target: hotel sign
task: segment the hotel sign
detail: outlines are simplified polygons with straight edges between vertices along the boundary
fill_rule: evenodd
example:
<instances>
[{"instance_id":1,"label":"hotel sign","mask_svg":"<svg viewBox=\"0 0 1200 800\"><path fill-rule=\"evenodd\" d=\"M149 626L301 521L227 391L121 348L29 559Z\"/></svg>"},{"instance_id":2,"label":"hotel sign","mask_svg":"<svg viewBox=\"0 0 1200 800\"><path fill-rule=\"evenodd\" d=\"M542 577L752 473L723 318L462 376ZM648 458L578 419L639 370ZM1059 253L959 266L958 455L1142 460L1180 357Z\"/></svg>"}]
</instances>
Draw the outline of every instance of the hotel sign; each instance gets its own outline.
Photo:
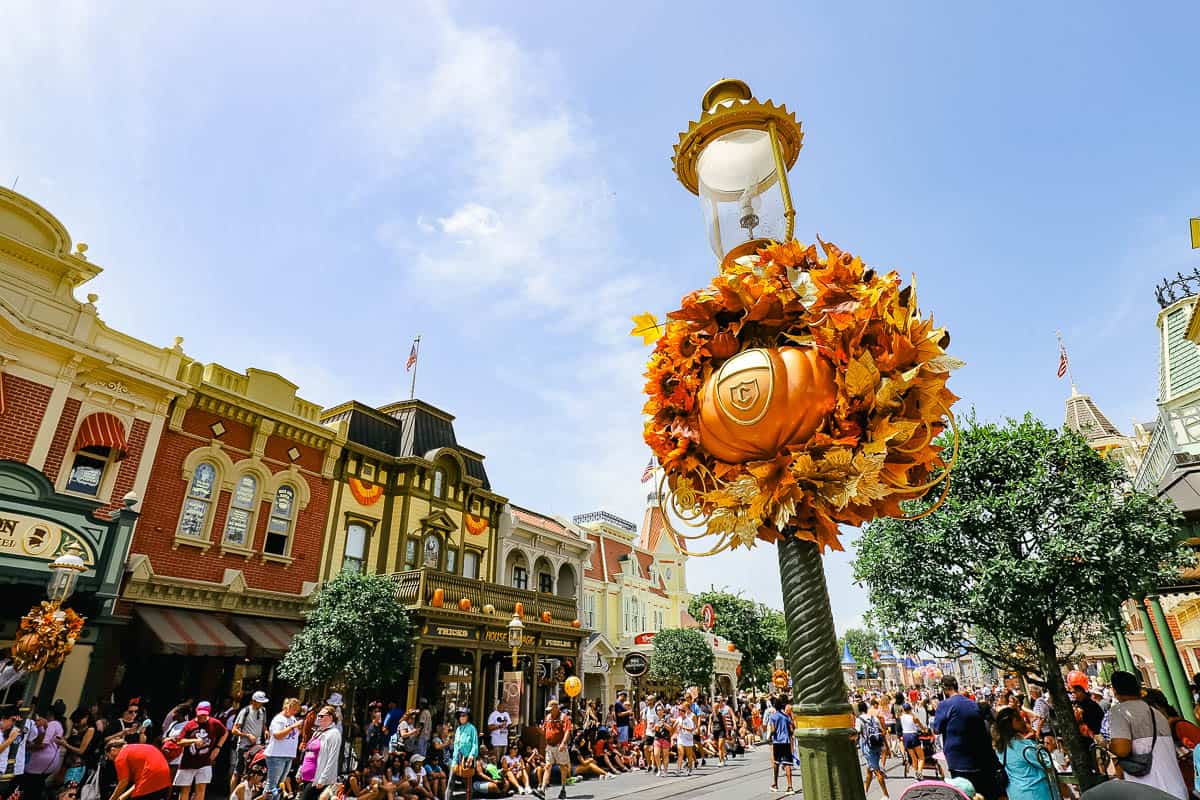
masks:
<instances>
[{"instance_id":1,"label":"hotel sign","mask_svg":"<svg viewBox=\"0 0 1200 800\"><path fill-rule=\"evenodd\" d=\"M0 556L9 556L47 562L52 561L64 552L68 544L74 543L83 551L82 558L91 567L95 562L94 551L85 540L74 533L64 529L59 524L40 518L0 511Z\"/></svg>"}]
</instances>

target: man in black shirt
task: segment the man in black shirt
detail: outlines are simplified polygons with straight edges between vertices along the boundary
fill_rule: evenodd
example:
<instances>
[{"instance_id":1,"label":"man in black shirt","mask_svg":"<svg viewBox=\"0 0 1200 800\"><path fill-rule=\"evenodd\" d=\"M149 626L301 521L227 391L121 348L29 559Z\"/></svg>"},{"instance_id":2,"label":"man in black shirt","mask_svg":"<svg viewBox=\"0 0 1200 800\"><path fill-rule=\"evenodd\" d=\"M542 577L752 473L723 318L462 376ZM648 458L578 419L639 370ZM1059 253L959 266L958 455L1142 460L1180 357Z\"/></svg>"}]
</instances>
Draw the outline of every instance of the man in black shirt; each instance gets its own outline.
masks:
<instances>
[{"instance_id":1,"label":"man in black shirt","mask_svg":"<svg viewBox=\"0 0 1200 800\"><path fill-rule=\"evenodd\" d=\"M1103 710L1088 694L1086 687L1079 685L1071 686L1073 697L1073 704L1081 710L1081 724L1089 730L1084 734L1091 738L1099 735L1104 716Z\"/></svg>"}]
</instances>

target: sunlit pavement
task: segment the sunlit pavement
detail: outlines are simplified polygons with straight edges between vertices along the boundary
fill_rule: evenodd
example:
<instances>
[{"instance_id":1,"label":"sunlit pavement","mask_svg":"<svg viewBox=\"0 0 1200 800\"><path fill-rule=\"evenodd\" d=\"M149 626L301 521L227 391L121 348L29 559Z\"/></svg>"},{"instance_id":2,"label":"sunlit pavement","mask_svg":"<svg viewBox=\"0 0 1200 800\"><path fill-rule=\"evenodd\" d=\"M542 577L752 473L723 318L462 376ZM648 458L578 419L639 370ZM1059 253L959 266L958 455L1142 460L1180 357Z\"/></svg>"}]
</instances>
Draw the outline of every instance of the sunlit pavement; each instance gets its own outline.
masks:
<instances>
[{"instance_id":1,"label":"sunlit pavement","mask_svg":"<svg viewBox=\"0 0 1200 800\"><path fill-rule=\"evenodd\" d=\"M785 793L771 791L770 747L760 747L744 758L731 759L725 767L720 767L711 759L706 767L699 767L693 775L678 777L672 772L669 777L661 778L642 772L620 775L609 781L588 780L569 787L567 791L570 800L616 800L620 798L636 798L640 800L663 800L667 798L728 798L732 800L763 800L786 797ZM913 779L903 777L903 763L893 758L887 765L887 784L890 797L898 798L903 789L912 783ZM867 796L871 800L882 797L879 787L873 784ZM800 793L801 781L798 769L792 778L797 797ZM546 793L548 800L555 798L560 790L556 783ZM781 769L780 789L787 786Z\"/></svg>"}]
</instances>

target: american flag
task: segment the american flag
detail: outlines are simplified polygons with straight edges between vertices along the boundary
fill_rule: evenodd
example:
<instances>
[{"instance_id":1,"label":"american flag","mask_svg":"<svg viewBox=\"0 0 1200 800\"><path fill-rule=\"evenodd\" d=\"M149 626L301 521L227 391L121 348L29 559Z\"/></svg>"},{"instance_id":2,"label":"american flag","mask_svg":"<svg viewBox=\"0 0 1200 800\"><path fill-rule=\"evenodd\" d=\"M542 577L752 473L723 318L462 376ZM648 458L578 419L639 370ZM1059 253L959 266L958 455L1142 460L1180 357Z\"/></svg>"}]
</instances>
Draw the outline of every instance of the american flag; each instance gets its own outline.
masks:
<instances>
[{"instance_id":1,"label":"american flag","mask_svg":"<svg viewBox=\"0 0 1200 800\"><path fill-rule=\"evenodd\" d=\"M1065 347L1060 346L1060 359L1057 371L1057 377L1060 379L1066 375L1068 371L1068 356Z\"/></svg>"},{"instance_id":2,"label":"american flag","mask_svg":"<svg viewBox=\"0 0 1200 800\"><path fill-rule=\"evenodd\" d=\"M642 474L641 483L645 483L652 479L655 469L654 460L652 456Z\"/></svg>"},{"instance_id":3,"label":"american flag","mask_svg":"<svg viewBox=\"0 0 1200 800\"><path fill-rule=\"evenodd\" d=\"M417 350L417 345L414 341L406 363L406 371L409 371L416 365L418 357Z\"/></svg>"}]
</instances>

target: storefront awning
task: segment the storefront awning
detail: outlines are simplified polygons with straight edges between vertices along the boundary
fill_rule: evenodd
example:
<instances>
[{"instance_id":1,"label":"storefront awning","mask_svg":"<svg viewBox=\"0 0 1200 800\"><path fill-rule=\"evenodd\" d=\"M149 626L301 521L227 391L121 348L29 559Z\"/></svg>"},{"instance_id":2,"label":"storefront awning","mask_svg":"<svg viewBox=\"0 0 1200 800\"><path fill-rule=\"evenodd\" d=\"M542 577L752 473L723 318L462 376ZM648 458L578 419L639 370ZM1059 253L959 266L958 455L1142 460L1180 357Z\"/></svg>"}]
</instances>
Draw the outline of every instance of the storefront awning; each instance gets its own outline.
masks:
<instances>
[{"instance_id":1,"label":"storefront awning","mask_svg":"<svg viewBox=\"0 0 1200 800\"><path fill-rule=\"evenodd\" d=\"M249 647L252 655L267 658L282 658L290 646L293 638L300 630L300 623L281 620L274 620L250 617L235 617L232 622L233 626L242 637Z\"/></svg>"},{"instance_id":2,"label":"storefront awning","mask_svg":"<svg viewBox=\"0 0 1200 800\"><path fill-rule=\"evenodd\" d=\"M247 650L246 644L211 614L164 608L137 606L136 612L158 640L160 652L172 655L208 656L243 656Z\"/></svg>"},{"instance_id":3,"label":"storefront awning","mask_svg":"<svg viewBox=\"0 0 1200 800\"><path fill-rule=\"evenodd\" d=\"M83 420L77 433L75 447L76 451L89 447L107 447L115 451L117 460L124 459L127 450L126 435L123 423L115 416L105 412L98 412L89 415Z\"/></svg>"}]
</instances>

